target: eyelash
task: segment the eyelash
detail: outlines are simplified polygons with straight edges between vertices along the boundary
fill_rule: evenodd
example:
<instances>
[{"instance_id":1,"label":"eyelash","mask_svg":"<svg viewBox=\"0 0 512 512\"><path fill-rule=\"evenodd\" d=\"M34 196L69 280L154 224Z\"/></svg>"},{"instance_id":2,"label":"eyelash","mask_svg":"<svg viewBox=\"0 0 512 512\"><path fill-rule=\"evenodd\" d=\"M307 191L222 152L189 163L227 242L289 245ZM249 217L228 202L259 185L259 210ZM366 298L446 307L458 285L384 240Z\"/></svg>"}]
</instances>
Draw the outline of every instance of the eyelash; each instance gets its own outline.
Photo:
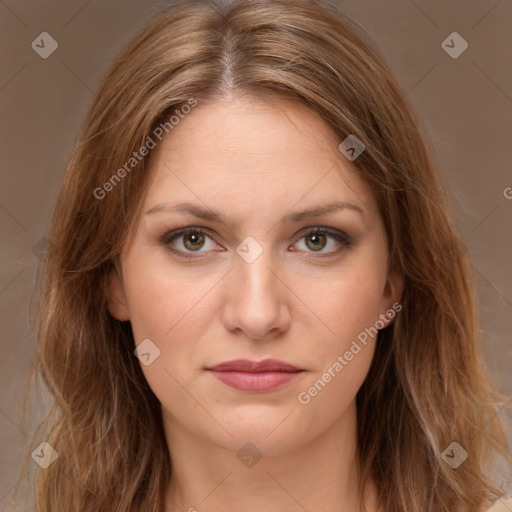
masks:
<instances>
[{"instance_id":1,"label":"eyelash","mask_svg":"<svg viewBox=\"0 0 512 512\"><path fill-rule=\"evenodd\" d=\"M163 237L160 238L160 242L170 250L174 254L186 259L198 259L204 257L199 255L192 255L194 253L178 251L170 248L169 244L176 239L182 236L190 233L204 235L213 240L213 238L208 230L198 227L192 226L190 227L184 228L166 233ZM341 244L342 248L326 253L318 253L315 257L330 257L339 253L339 252L352 246L353 242L350 236L341 231L333 230L320 227L316 227L308 230L310 231L303 232L297 240L298 241L305 237L317 234L327 235L333 238ZM310 251L314 254L314 251Z\"/></svg>"}]
</instances>

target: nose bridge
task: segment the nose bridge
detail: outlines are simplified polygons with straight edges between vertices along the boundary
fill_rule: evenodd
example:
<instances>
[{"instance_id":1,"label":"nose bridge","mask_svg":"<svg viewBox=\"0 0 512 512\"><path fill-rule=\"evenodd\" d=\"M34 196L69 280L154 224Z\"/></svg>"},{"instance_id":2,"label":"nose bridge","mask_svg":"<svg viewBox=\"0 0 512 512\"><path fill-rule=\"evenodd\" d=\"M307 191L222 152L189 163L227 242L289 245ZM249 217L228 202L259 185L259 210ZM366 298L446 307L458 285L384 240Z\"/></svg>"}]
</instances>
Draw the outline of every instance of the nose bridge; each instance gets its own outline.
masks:
<instances>
[{"instance_id":1,"label":"nose bridge","mask_svg":"<svg viewBox=\"0 0 512 512\"><path fill-rule=\"evenodd\" d=\"M272 256L268 248L252 262L248 262L240 258L237 263L238 273L245 286L247 286L253 298L263 298L267 300L273 296L275 281L275 276L270 270L272 267Z\"/></svg>"},{"instance_id":2,"label":"nose bridge","mask_svg":"<svg viewBox=\"0 0 512 512\"><path fill-rule=\"evenodd\" d=\"M285 329L289 321L289 317L282 288L276 275L279 271L275 264L271 249L267 246L252 239L246 240L237 247L238 256L235 261L233 270L230 274L230 278L227 291L226 320L231 329L241 328L248 336L255 338L262 338L268 332L276 328Z\"/></svg>"},{"instance_id":3,"label":"nose bridge","mask_svg":"<svg viewBox=\"0 0 512 512\"><path fill-rule=\"evenodd\" d=\"M240 285L242 294L238 299L254 302L260 306L266 306L274 302L277 298L276 280L272 252L269 246L265 246L261 243L257 242L253 239L242 242L238 247L237 252L239 256L235 264L235 275L236 283Z\"/></svg>"}]
</instances>

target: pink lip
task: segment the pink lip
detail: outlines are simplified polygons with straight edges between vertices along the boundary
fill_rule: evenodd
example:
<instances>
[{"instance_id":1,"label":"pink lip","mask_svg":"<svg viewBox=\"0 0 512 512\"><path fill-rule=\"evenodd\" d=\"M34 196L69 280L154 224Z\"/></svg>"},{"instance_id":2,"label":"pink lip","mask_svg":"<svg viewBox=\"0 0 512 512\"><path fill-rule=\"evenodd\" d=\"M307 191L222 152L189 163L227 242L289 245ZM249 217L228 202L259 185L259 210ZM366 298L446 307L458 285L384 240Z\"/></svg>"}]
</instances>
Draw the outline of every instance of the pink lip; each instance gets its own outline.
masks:
<instances>
[{"instance_id":1,"label":"pink lip","mask_svg":"<svg viewBox=\"0 0 512 512\"><path fill-rule=\"evenodd\" d=\"M294 379L302 370L288 363L274 359L267 359L259 362L242 359L238 359L222 363L205 369L222 382L236 389L246 391L268 391L277 388Z\"/></svg>"}]
</instances>

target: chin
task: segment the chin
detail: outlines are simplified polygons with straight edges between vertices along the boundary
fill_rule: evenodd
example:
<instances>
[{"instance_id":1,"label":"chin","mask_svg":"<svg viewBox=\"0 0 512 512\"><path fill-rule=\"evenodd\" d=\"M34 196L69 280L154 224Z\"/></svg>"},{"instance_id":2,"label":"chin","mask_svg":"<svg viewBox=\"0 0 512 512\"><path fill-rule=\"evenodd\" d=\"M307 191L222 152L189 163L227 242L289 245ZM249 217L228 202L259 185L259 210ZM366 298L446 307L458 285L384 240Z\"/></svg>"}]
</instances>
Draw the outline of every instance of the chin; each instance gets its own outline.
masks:
<instances>
[{"instance_id":1,"label":"chin","mask_svg":"<svg viewBox=\"0 0 512 512\"><path fill-rule=\"evenodd\" d=\"M226 435L211 440L220 447L237 452L246 450L258 452L265 456L273 456L284 455L298 448L303 444L307 443L315 435L312 431L307 432L303 432L295 428L293 422L287 423L291 418L284 419L288 413L284 413L277 419L272 418L265 421L260 418L252 416L239 421L235 419L225 426L233 437Z\"/></svg>"},{"instance_id":2,"label":"chin","mask_svg":"<svg viewBox=\"0 0 512 512\"><path fill-rule=\"evenodd\" d=\"M253 429L241 430L237 432L232 432L233 438L219 440L216 444L224 449L232 451L243 461L244 456L251 455L258 457L265 456L276 456L285 455L289 453L300 446L299 440L293 436L288 435L284 436L272 435L268 436L268 431L261 432L254 428Z\"/></svg>"}]
</instances>

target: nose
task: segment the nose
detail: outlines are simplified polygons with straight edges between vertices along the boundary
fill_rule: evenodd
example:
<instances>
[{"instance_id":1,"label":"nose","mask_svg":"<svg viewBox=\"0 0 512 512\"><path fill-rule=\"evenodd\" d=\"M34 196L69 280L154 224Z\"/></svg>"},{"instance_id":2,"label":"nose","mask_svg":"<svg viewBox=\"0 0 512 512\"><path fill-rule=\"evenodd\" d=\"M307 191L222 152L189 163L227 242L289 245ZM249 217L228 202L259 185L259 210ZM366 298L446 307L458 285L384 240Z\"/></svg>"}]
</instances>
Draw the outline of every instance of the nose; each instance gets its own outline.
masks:
<instances>
[{"instance_id":1,"label":"nose","mask_svg":"<svg viewBox=\"0 0 512 512\"><path fill-rule=\"evenodd\" d=\"M248 338L255 340L265 340L277 337L288 330L291 319L289 307L290 296L291 292L283 283L279 274L279 270L272 260L272 256L269 250L265 249L261 255L254 261L250 263L237 256L234 263L234 267L228 274L224 284L225 304L223 312L223 321L227 329L233 332L241 332Z\"/></svg>"}]
</instances>

